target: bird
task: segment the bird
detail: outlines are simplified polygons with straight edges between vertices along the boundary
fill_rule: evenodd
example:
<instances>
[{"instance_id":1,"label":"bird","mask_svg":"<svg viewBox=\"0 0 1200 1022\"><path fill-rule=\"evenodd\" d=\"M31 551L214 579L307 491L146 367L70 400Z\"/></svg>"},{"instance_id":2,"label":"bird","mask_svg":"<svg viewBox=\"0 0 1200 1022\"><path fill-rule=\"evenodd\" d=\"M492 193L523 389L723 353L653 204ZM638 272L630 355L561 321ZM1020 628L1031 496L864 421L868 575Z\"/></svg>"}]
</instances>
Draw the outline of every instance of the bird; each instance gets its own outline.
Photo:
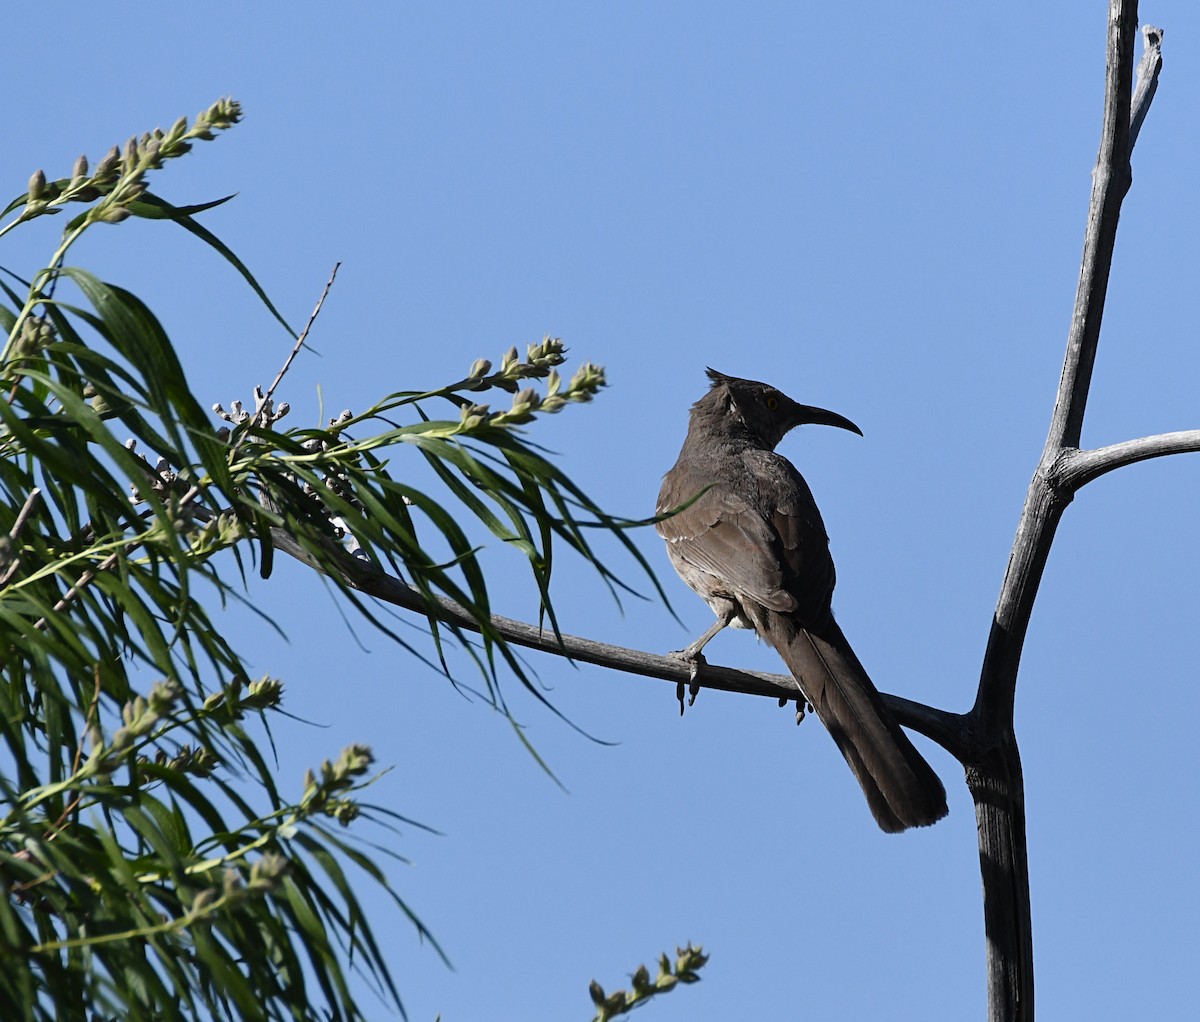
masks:
<instances>
[{"instance_id":1,"label":"bird","mask_svg":"<svg viewBox=\"0 0 1200 1022\"><path fill-rule=\"evenodd\" d=\"M791 462L774 450L788 432L801 424L824 424L863 435L857 425L835 412L798 403L769 384L726 375L709 368L710 390L691 407L689 427L677 462L664 476L656 507L656 529L665 541L671 563L684 582L708 603L718 620L677 656L692 664L693 682L705 663L702 648L726 626L752 629L780 654L803 695L834 740L861 787L877 824L887 833L933 824L948 813L945 791L939 778L901 729L833 617L832 600L836 577L824 522L808 484Z\"/></svg>"}]
</instances>

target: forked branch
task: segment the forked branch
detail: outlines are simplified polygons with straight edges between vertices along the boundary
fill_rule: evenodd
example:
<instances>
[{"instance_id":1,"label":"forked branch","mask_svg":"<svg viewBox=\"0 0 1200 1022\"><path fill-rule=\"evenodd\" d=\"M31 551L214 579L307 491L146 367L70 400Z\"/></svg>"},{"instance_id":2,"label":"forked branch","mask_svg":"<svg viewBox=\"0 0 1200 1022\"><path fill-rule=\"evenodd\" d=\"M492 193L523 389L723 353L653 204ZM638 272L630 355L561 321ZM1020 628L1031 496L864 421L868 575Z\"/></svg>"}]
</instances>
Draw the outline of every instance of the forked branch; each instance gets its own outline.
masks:
<instances>
[{"instance_id":1,"label":"forked branch","mask_svg":"<svg viewBox=\"0 0 1200 1022\"><path fill-rule=\"evenodd\" d=\"M970 729L977 743L964 767L976 810L987 941L989 1019L995 1022L1029 1022L1034 1018L1032 935L1022 768L1013 722L1017 673L1032 608L1059 520L1078 488L1099 475L1133 461L1197 447L1200 436L1188 433L1147 438L1093 451L1078 450L1099 336L1121 204L1131 182L1130 153L1155 91L1161 62L1161 30L1148 29L1136 95L1132 90L1137 0L1110 0L1103 130L1093 184L1079 281L1060 385L1043 454L1031 482L993 619Z\"/></svg>"}]
</instances>

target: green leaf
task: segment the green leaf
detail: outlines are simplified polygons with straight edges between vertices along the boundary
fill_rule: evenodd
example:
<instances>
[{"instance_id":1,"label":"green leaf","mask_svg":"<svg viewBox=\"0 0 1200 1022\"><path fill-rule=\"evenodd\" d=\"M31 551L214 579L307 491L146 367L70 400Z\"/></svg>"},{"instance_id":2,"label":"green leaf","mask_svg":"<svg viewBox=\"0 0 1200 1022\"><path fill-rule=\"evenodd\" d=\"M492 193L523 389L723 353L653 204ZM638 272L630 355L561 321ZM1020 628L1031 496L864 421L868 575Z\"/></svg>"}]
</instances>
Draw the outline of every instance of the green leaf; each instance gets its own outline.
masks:
<instances>
[{"instance_id":1,"label":"green leaf","mask_svg":"<svg viewBox=\"0 0 1200 1022\"><path fill-rule=\"evenodd\" d=\"M149 192L145 192L138 200L131 204L130 209L135 215L149 219L166 219L177 223L220 253L242 276L259 297L268 310L295 340L299 336L281 315L251 272L233 252L217 237L192 218L192 214L212 208L232 199L233 195L198 205L183 207L176 207Z\"/></svg>"}]
</instances>

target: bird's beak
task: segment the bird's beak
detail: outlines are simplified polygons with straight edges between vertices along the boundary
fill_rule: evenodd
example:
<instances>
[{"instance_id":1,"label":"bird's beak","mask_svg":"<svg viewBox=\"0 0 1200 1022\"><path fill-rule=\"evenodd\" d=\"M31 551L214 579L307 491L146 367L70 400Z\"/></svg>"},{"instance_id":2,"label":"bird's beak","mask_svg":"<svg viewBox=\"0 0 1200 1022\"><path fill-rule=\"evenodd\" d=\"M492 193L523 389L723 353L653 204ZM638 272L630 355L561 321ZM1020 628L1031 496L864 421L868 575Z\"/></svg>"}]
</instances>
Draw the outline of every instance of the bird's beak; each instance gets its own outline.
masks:
<instances>
[{"instance_id":1,"label":"bird's beak","mask_svg":"<svg viewBox=\"0 0 1200 1022\"><path fill-rule=\"evenodd\" d=\"M848 419L834 412L817 407L804 405L796 405L794 416L794 425L811 424L818 424L838 427L855 433L862 436L862 431L857 425Z\"/></svg>"}]
</instances>

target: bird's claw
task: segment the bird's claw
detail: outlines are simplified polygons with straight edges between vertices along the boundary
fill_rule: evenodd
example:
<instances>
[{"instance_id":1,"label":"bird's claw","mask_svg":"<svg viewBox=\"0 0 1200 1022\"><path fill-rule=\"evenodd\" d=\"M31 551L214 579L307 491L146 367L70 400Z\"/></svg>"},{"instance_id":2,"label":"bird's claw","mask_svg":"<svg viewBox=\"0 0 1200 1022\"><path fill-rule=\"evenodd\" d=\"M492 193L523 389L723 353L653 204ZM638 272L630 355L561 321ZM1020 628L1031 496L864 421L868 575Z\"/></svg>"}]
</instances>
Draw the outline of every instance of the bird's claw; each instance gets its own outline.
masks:
<instances>
[{"instance_id":1,"label":"bird's claw","mask_svg":"<svg viewBox=\"0 0 1200 1022\"><path fill-rule=\"evenodd\" d=\"M685 684L682 680L677 684L676 697L680 706L680 715L683 716L686 706L694 705L697 696L700 689L700 685L697 679L701 668L707 666L707 662L701 653L686 649L679 651L672 651L668 656L687 663L689 667L689 682L687 686L688 697L685 704Z\"/></svg>"},{"instance_id":2,"label":"bird's claw","mask_svg":"<svg viewBox=\"0 0 1200 1022\"><path fill-rule=\"evenodd\" d=\"M804 695L801 694L795 697L796 707L796 724L800 726L806 715L806 706L808 711L812 712L813 708ZM780 697L778 703L781 708L786 706L792 700L788 697Z\"/></svg>"},{"instance_id":3,"label":"bird's claw","mask_svg":"<svg viewBox=\"0 0 1200 1022\"><path fill-rule=\"evenodd\" d=\"M687 686L688 696L685 704L685 686L682 681L677 684L676 696L680 706L680 716L684 716L685 707L694 705L700 687L697 683L693 683Z\"/></svg>"}]
</instances>

